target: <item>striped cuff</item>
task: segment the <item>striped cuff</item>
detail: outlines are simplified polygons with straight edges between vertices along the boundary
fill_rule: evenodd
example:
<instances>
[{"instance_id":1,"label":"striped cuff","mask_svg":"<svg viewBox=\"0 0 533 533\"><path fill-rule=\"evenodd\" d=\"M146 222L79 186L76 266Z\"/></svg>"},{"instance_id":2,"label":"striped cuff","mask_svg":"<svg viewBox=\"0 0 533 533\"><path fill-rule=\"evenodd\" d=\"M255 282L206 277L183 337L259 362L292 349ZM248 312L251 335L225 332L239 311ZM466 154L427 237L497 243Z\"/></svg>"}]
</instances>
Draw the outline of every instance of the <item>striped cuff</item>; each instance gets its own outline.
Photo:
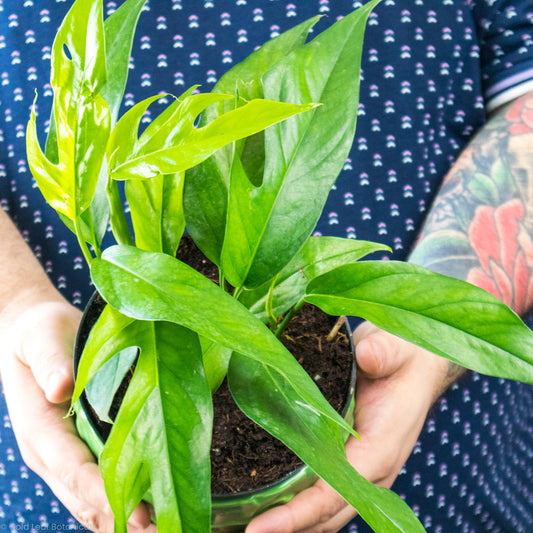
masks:
<instances>
[{"instance_id":1,"label":"striped cuff","mask_svg":"<svg viewBox=\"0 0 533 533\"><path fill-rule=\"evenodd\" d=\"M526 69L516 73L499 81L486 89L485 95L487 103L486 106L488 113L499 107L533 90L533 65L529 65Z\"/></svg>"}]
</instances>

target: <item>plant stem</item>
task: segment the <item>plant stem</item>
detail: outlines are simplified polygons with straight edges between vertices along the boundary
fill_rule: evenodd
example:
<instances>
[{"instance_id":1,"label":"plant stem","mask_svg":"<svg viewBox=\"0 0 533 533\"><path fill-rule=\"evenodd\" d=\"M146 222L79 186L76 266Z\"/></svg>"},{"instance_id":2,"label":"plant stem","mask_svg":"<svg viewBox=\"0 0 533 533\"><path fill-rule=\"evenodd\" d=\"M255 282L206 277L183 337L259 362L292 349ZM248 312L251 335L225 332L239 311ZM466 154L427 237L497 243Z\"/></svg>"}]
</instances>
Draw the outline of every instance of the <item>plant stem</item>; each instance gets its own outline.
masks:
<instances>
[{"instance_id":1,"label":"plant stem","mask_svg":"<svg viewBox=\"0 0 533 533\"><path fill-rule=\"evenodd\" d=\"M110 208L110 220L113 233L118 244L134 245L125 216L122 201L120 197L116 181L109 177L106 187L106 190Z\"/></svg>"},{"instance_id":2,"label":"plant stem","mask_svg":"<svg viewBox=\"0 0 533 533\"><path fill-rule=\"evenodd\" d=\"M273 306L274 288L278 278L277 274L276 276L272 281L269 291L265 307L266 314L268 319L271 331L274 331L278 323L278 317L276 317L273 310Z\"/></svg>"},{"instance_id":3,"label":"plant stem","mask_svg":"<svg viewBox=\"0 0 533 533\"><path fill-rule=\"evenodd\" d=\"M219 276L219 285L226 293L227 291L225 277L223 272L221 268L218 268Z\"/></svg>"},{"instance_id":4,"label":"plant stem","mask_svg":"<svg viewBox=\"0 0 533 533\"><path fill-rule=\"evenodd\" d=\"M293 306L286 314L281 322L275 331L275 335L279 338L297 312L298 312L305 302L302 298L298 303Z\"/></svg>"},{"instance_id":5,"label":"plant stem","mask_svg":"<svg viewBox=\"0 0 533 533\"><path fill-rule=\"evenodd\" d=\"M76 217L73 222L74 222L74 226L77 239L81 250L86 261L89 267L93 258L89 250L85 241L82 236L79 220L79 217Z\"/></svg>"},{"instance_id":6,"label":"plant stem","mask_svg":"<svg viewBox=\"0 0 533 533\"><path fill-rule=\"evenodd\" d=\"M236 288L233 293L233 297L238 300L240 296L244 289L244 288L245 287L241 286L237 288Z\"/></svg>"}]
</instances>

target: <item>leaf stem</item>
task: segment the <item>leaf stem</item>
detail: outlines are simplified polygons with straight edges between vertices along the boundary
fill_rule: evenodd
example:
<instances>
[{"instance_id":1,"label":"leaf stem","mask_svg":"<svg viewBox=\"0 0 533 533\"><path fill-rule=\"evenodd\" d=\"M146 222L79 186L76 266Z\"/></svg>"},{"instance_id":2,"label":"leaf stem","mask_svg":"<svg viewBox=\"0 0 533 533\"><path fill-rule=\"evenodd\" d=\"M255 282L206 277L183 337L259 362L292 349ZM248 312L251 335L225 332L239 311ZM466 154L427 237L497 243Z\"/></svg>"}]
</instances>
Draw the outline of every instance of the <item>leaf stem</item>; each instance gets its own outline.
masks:
<instances>
[{"instance_id":1,"label":"leaf stem","mask_svg":"<svg viewBox=\"0 0 533 533\"><path fill-rule=\"evenodd\" d=\"M271 285L269 289L267 300L265 305L265 309L266 313L270 326L271 330L274 331L278 323L278 317L276 317L273 310L273 306L274 288L278 278L277 274L272 281Z\"/></svg>"},{"instance_id":2,"label":"leaf stem","mask_svg":"<svg viewBox=\"0 0 533 533\"><path fill-rule=\"evenodd\" d=\"M110 208L110 220L113 233L118 244L134 245L125 216L123 205L119 193L116 181L109 177L106 187L106 190Z\"/></svg>"},{"instance_id":3,"label":"leaf stem","mask_svg":"<svg viewBox=\"0 0 533 533\"><path fill-rule=\"evenodd\" d=\"M281 322L275 331L275 335L279 338L290 322L297 312L298 312L305 302L306 301L302 298L299 302L292 307L286 314Z\"/></svg>"},{"instance_id":4,"label":"leaf stem","mask_svg":"<svg viewBox=\"0 0 533 533\"><path fill-rule=\"evenodd\" d=\"M89 267L93 258L87 246L87 244L83 238L80 226L80 218L76 217L73 221L76 235L80 248L86 261Z\"/></svg>"},{"instance_id":5,"label":"leaf stem","mask_svg":"<svg viewBox=\"0 0 533 533\"><path fill-rule=\"evenodd\" d=\"M224 273L223 272L221 268L218 269L219 277L219 285L225 292L227 291Z\"/></svg>"}]
</instances>

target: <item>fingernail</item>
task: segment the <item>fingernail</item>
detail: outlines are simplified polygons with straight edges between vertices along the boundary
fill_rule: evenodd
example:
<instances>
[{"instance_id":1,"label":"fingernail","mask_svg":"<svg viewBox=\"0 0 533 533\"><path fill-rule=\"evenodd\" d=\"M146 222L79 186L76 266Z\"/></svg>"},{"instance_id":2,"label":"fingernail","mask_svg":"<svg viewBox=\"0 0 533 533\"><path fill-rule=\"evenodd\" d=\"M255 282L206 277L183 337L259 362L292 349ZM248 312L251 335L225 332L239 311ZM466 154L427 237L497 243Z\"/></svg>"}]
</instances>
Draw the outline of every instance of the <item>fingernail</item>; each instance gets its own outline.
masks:
<instances>
[{"instance_id":1,"label":"fingernail","mask_svg":"<svg viewBox=\"0 0 533 533\"><path fill-rule=\"evenodd\" d=\"M141 529L143 529L149 526L151 522L150 521L148 517L144 514L138 513L134 511L134 512L130 517L128 521L128 524L134 527Z\"/></svg>"},{"instance_id":2,"label":"fingernail","mask_svg":"<svg viewBox=\"0 0 533 533\"><path fill-rule=\"evenodd\" d=\"M48 399L52 401L59 401L64 399L63 397L65 394L65 387L68 381L68 376L66 372L62 369L58 369L53 371L48 377L46 383L46 388L45 392Z\"/></svg>"}]
</instances>

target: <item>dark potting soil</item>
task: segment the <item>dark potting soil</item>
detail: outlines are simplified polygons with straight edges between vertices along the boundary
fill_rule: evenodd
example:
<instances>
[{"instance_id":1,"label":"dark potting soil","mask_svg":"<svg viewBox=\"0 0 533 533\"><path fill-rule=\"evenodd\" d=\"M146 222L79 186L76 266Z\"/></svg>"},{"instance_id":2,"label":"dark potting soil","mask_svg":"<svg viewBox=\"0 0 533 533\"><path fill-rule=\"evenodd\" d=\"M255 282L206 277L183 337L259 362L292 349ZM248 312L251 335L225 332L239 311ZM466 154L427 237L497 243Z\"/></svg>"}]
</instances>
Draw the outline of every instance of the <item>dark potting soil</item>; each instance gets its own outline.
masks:
<instances>
[{"instance_id":1,"label":"dark potting soil","mask_svg":"<svg viewBox=\"0 0 533 533\"><path fill-rule=\"evenodd\" d=\"M246 491L275 482L303 465L302 461L289 449L243 414L238 408L232 398L225 381L214 396L214 427L211 453L212 473L212 494L223 494ZM342 412L349 392L353 361L349 340L345 332L341 330L332 341L325 340L336 320L311 305L302 308L303 312L294 319L281 341L315 381L320 390L338 412Z\"/></svg>"},{"instance_id":2,"label":"dark potting soil","mask_svg":"<svg viewBox=\"0 0 533 533\"><path fill-rule=\"evenodd\" d=\"M214 411L214 422L211 452L211 488L213 494L225 494L246 491L276 482L303 465L302 461L288 448L247 417L235 404L225 380L213 397ZM344 326L331 342L326 339L337 320L313 306L305 305L291 323L281 341L314 380L325 397L338 412L343 411L350 390L353 367L353 356L349 339ZM218 283L218 268L201 253L190 238L184 238L176 256L212 280Z\"/></svg>"},{"instance_id":3,"label":"dark potting soil","mask_svg":"<svg viewBox=\"0 0 533 533\"><path fill-rule=\"evenodd\" d=\"M300 459L289 449L244 415L237 407L225 382L213 396L214 410L214 422L211 455L212 477L212 493L220 495L251 490L277 481L303 465ZM331 405L339 412L343 412L351 386L353 367L353 357L349 338L343 326L331 342L327 338L336 321L335 317L327 315L314 306L305 305L280 340L309 374ZM215 282L218 282L218 269L196 247L190 238L184 238L180 246L177 256ZM85 343L88 332L102 311L104 303L101 298L97 298L88 320L89 327L86 333L80 332L81 347ZM111 415L116 414L129 380L127 375L117 393ZM111 425L101 421L96 425L105 441L109 434Z\"/></svg>"}]
</instances>

